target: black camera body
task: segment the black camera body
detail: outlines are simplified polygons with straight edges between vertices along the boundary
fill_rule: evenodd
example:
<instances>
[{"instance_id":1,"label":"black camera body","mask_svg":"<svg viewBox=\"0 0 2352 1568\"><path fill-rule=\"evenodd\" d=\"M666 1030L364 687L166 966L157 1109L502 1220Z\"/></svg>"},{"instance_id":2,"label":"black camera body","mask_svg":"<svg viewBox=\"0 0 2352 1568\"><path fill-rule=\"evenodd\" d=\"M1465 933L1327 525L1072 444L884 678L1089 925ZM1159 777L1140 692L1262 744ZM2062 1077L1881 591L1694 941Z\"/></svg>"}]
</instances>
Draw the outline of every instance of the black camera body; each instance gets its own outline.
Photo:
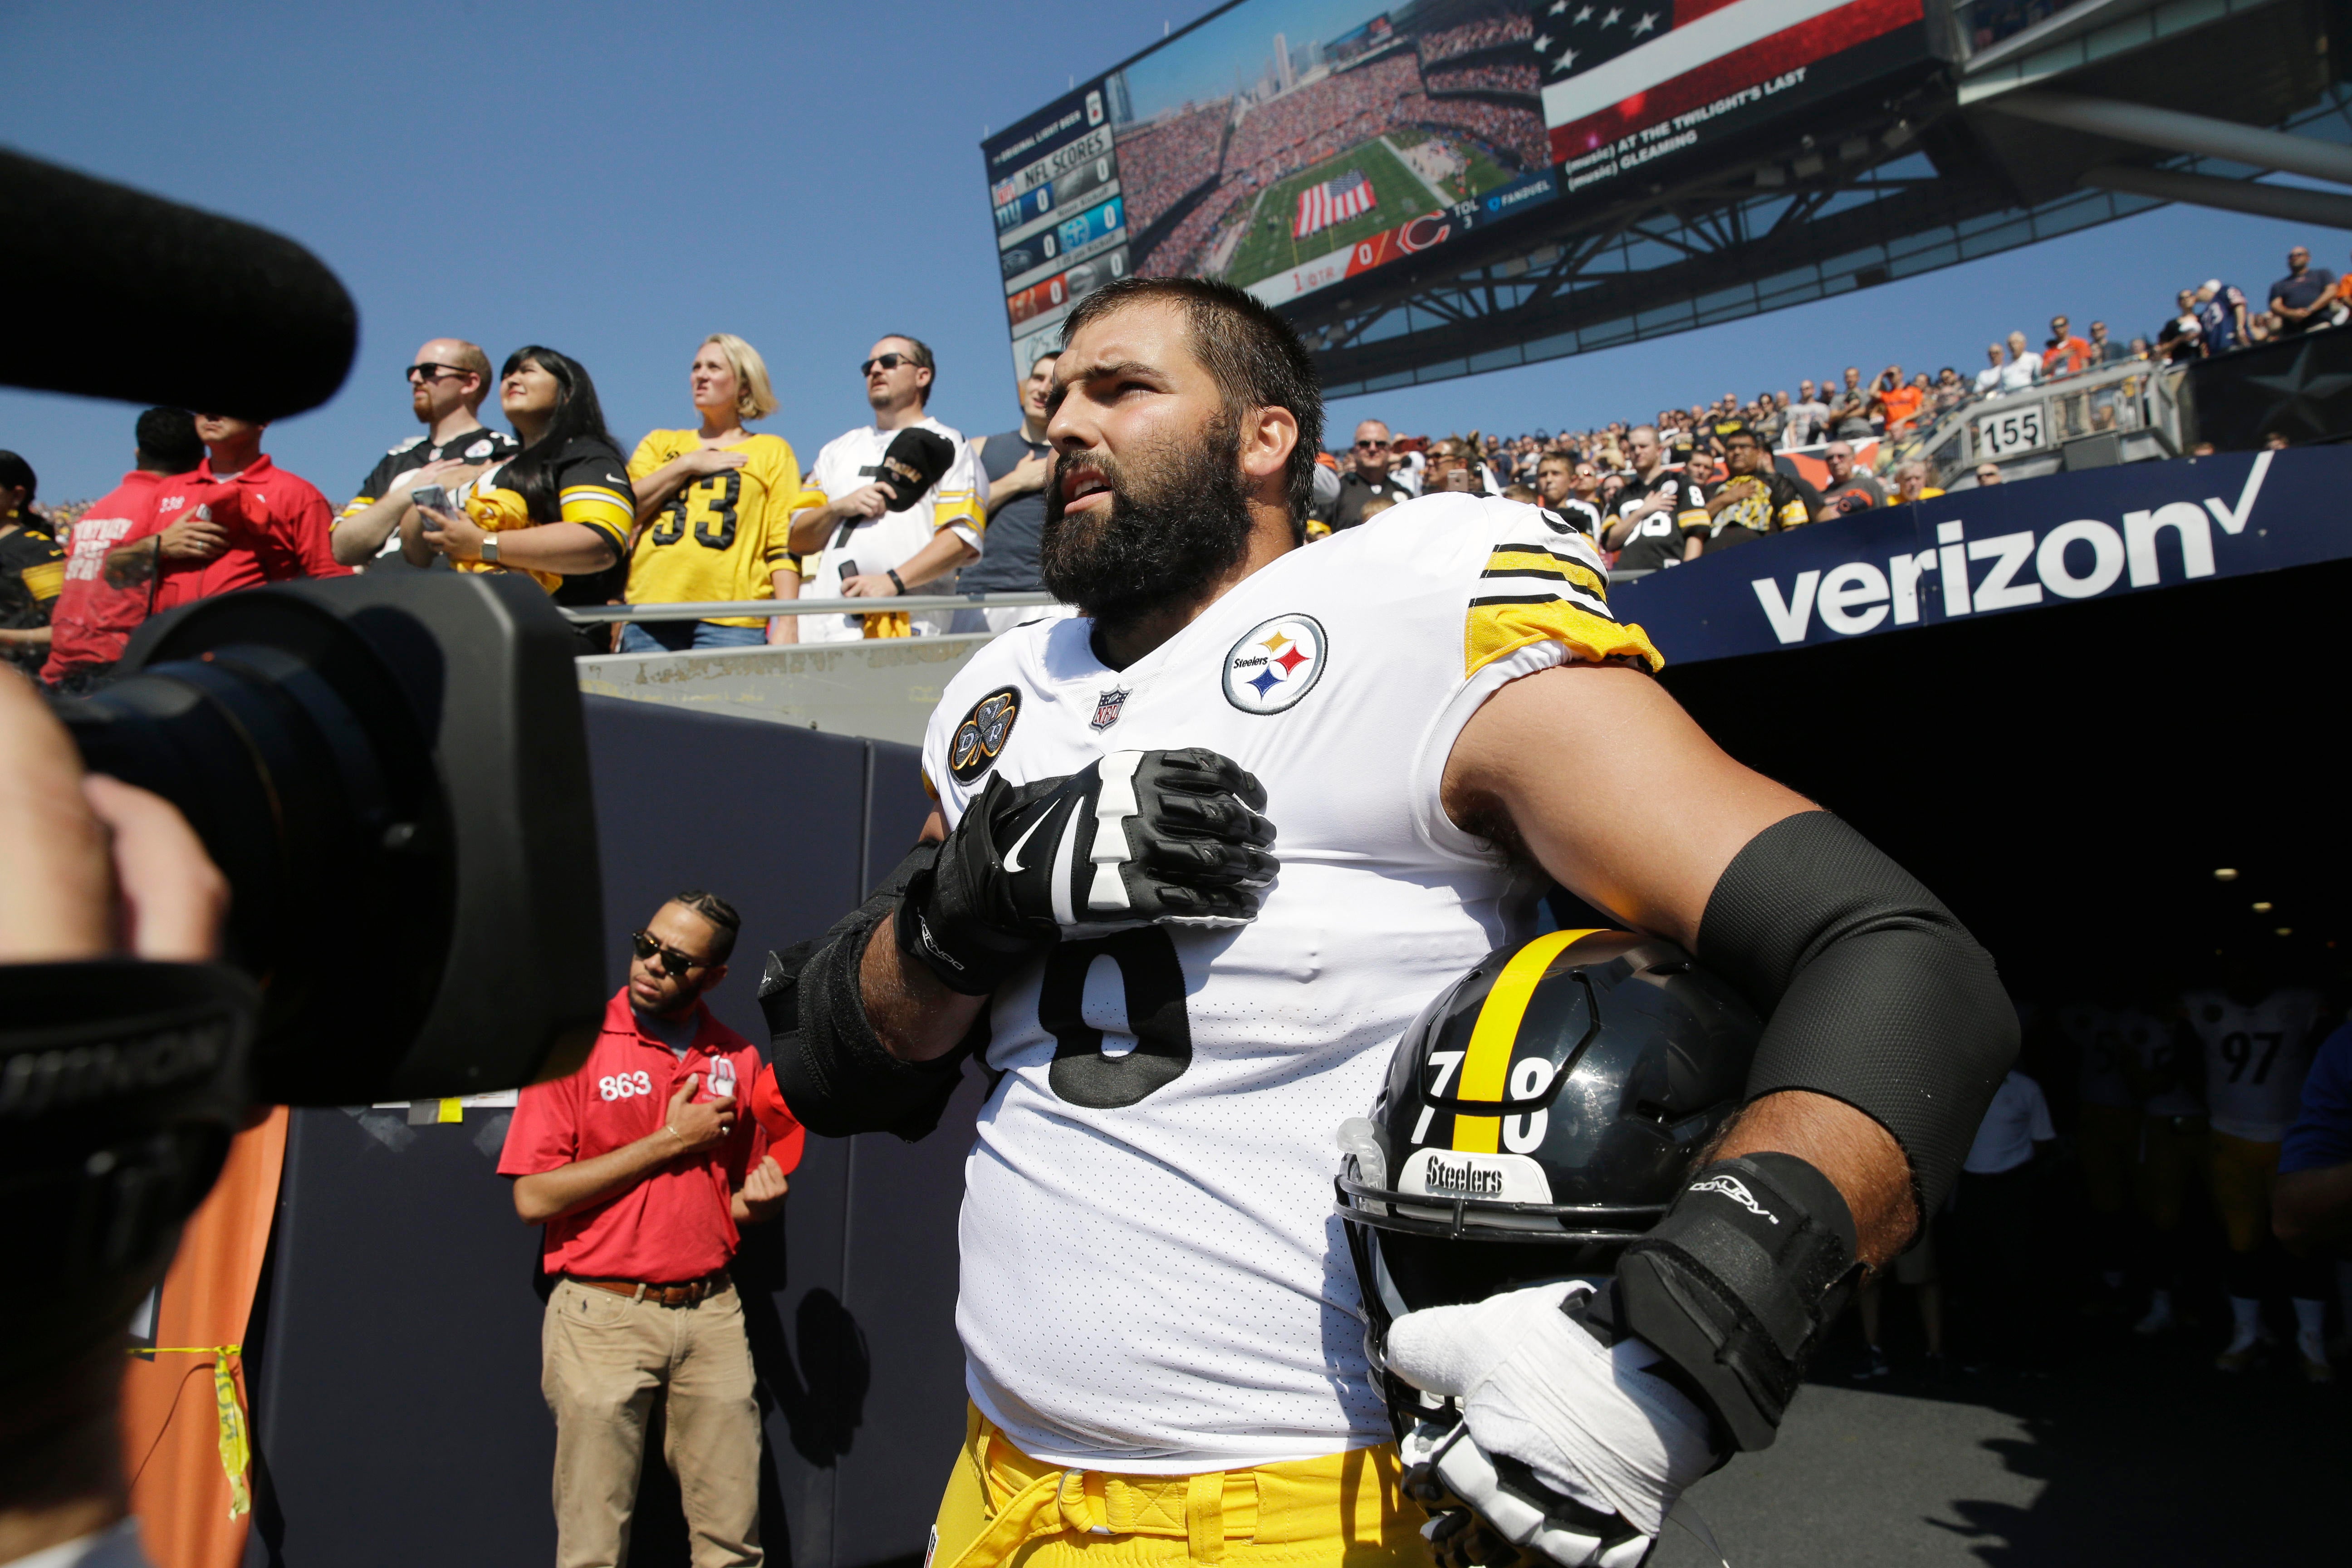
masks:
<instances>
[{"instance_id":1,"label":"black camera body","mask_svg":"<svg viewBox=\"0 0 2352 1568\"><path fill-rule=\"evenodd\" d=\"M537 586L522 576L437 572L297 582L204 600L149 622L132 640L112 685L60 710L89 766L171 798L194 826L233 888L225 958L257 983L263 1002L250 1061L254 1100L308 1106L459 1096L563 1075L580 1065L603 1017L603 933L593 808L570 628Z\"/></svg>"}]
</instances>

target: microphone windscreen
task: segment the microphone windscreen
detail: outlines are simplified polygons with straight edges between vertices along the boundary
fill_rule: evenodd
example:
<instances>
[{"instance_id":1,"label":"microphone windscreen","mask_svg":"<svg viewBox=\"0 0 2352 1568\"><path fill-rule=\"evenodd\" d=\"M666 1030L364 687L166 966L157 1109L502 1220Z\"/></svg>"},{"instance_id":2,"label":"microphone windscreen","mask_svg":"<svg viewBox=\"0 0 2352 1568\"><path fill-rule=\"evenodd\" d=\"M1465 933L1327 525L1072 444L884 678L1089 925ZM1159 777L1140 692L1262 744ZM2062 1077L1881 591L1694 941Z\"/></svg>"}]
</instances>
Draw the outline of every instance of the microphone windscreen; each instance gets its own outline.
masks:
<instances>
[{"instance_id":1,"label":"microphone windscreen","mask_svg":"<svg viewBox=\"0 0 2352 1568\"><path fill-rule=\"evenodd\" d=\"M275 233L7 152L0 153L0 296L12 300L10 328L0 335L0 384L267 420L310 409L331 398L345 378L358 343L356 307L335 276L304 247Z\"/></svg>"}]
</instances>

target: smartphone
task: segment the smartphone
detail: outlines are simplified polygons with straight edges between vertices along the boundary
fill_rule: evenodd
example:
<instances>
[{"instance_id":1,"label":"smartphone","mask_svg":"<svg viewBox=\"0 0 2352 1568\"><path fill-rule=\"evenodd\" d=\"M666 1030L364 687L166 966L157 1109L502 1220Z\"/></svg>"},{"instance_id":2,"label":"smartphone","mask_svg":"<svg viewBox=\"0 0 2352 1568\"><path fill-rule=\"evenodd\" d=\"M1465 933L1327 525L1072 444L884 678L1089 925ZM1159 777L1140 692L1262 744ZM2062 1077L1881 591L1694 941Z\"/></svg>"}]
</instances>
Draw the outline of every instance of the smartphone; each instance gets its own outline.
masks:
<instances>
[{"instance_id":1,"label":"smartphone","mask_svg":"<svg viewBox=\"0 0 2352 1568\"><path fill-rule=\"evenodd\" d=\"M443 486L428 484L416 487L412 493L412 503L420 510L435 511L449 511L454 510L446 490Z\"/></svg>"}]
</instances>

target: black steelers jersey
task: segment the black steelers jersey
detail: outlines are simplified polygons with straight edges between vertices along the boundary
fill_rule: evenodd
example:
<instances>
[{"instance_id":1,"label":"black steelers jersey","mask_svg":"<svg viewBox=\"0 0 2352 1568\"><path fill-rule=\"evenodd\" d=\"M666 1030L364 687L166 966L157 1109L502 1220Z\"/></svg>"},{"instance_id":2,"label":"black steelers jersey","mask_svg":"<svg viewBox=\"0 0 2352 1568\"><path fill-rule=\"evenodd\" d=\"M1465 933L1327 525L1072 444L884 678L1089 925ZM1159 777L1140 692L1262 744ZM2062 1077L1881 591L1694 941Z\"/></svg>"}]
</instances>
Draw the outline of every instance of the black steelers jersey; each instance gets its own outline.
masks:
<instances>
[{"instance_id":1,"label":"black steelers jersey","mask_svg":"<svg viewBox=\"0 0 2352 1568\"><path fill-rule=\"evenodd\" d=\"M1620 511L1654 493L1671 497L1670 506L1643 517L1621 550L1613 567L1617 571L1653 570L1682 563L1687 531L1706 532L1710 522L1701 489L1680 472L1663 469L1648 481L1634 480L1619 498Z\"/></svg>"},{"instance_id":2,"label":"black steelers jersey","mask_svg":"<svg viewBox=\"0 0 2352 1568\"><path fill-rule=\"evenodd\" d=\"M478 426L435 445L424 435L415 436L388 450L371 470L352 498L335 518L336 524L359 513L383 498L400 477L431 463L449 458L468 463L499 462L513 456L521 449L514 437L503 432ZM401 553L399 533L395 529L368 564L369 569L410 569ZM434 565L446 568L446 560L436 556Z\"/></svg>"}]
</instances>

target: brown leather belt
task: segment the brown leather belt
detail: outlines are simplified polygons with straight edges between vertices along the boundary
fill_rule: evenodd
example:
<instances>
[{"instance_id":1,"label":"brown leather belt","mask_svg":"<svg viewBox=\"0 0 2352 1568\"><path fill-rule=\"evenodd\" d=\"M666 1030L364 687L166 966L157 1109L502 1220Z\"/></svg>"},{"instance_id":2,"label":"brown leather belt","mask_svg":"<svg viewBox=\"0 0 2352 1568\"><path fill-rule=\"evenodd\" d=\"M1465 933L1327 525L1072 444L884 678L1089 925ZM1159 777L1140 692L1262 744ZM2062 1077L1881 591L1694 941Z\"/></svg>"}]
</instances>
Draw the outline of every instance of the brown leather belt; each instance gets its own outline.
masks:
<instances>
[{"instance_id":1,"label":"brown leather belt","mask_svg":"<svg viewBox=\"0 0 2352 1568\"><path fill-rule=\"evenodd\" d=\"M581 1285L665 1307L693 1306L729 1287L731 1282L728 1272L721 1270L695 1280L668 1285L630 1280L585 1278L568 1274L562 1277Z\"/></svg>"}]
</instances>

